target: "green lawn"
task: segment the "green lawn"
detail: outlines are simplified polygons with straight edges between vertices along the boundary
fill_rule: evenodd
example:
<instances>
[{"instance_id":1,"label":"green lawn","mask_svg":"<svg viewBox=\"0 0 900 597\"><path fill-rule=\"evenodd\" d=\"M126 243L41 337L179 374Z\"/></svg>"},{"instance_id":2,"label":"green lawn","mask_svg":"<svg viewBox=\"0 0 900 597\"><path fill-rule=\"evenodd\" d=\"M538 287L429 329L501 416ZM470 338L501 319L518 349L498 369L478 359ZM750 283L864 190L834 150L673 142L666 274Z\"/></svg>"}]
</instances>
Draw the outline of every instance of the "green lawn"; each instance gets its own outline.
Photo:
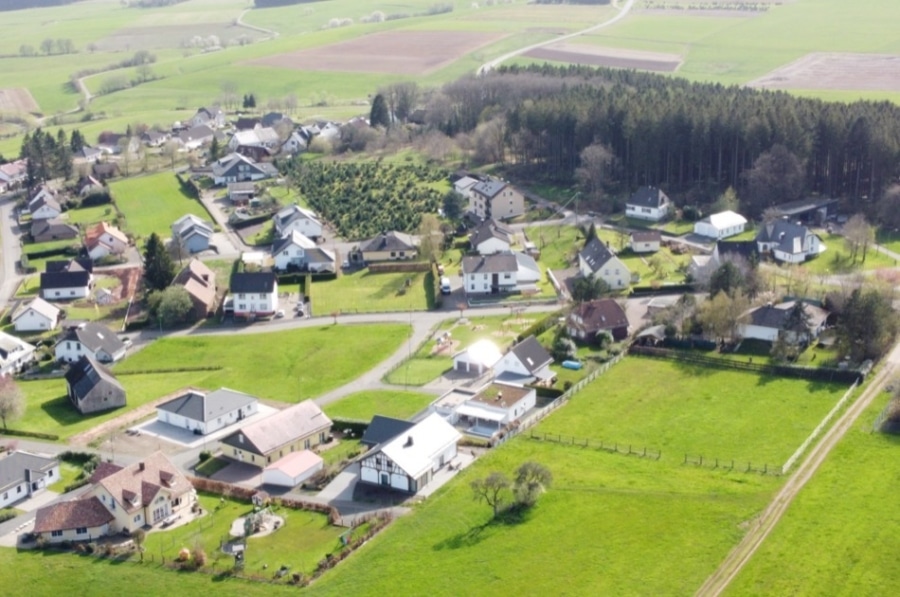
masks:
<instances>
[{"instance_id":1,"label":"green lawn","mask_svg":"<svg viewBox=\"0 0 900 597\"><path fill-rule=\"evenodd\" d=\"M375 415L380 415L404 419L408 418L422 410L435 399L436 395L416 392L388 390L374 390L354 393L326 406L323 411L331 418L339 418L369 421Z\"/></svg>"},{"instance_id":2,"label":"green lawn","mask_svg":"<svg viewBox=\"0 0 900 597\"><path fill-rule=\"evenodd\" d=\"M65 462L59 462L60 478L54 483L47 488L52 491L60 493L63 493L66 487L74 483L83 471L82 467Z\"/></svg>"},{"instance_id":3,"label":"green lawn","mask_svg":"<svg viewBox=\"0 0 900 597\"><path fill-rule=\"evenodd\" d=\"M63 214L63 219L67 220L70 224L79 224L84 228L102 221L106 221L110 222L116 218L116 210L114 206L110 205L101 205L97 206L76 209L68 211Z\"/></svg>"},{"instance_id":4,"label":"green lawn","mask_svg":"<svg viewBox=\"0 0 900 597\"><path fill-rule=\"evenodd\" d=\"M665 460L682 463L685 454L731 460L745 464L749 462L780 467L790 456L847 390L845 386L794 379L768 377L739 371L715 369L656 359L628 357L577 395L567 407L548 419L541 427L545 432L606 441L661 451Z\"/></svg>"},{"instance_id":5,"label":"green lawn","mask_svg":"<svg viewBox=\"0 0 900 597\"><path fill-rule=\"evenodd\" d=\"M126 228L136 236L145 238L155 231L162 238L168 238L171 234L170 227L174 221L186 214L192 214L211 222L211 217L199 201L183 193L176 177L170 171L115 181L110 184L110 190L120 211L125 215L127 223Z\"/></svg>"},{"instance_id":6,"label":"green lawn","mask_svg":"<svg viewBox=\"0 0 900 597\"><path fill-rule=\"evenodd\" d=\"M47 251L62 249L66 249L72 247L80 247L81 242L78 238L73 239L50 241L39 243L30 243L23 245L22 250L27 255Z\"/></svg>"},{"instance_id":7,"label":"green lawn","mask_svg":"<svg viewBox=\"0 0 900 597\"><path fill-rule=\"evenodd\" d=\"M890 396L885 393L874 402L832 452L816 474L802 490L774 529L725 593L729 595L884 595L900 582L900 570L894 556L900 545L896 532L896 481L900 473L900 461L896 457L900 442L898 437L872 432L873 423Z\"/></svg>"},{"instance_id":8,"label":"green lawn","mask_svg":"<svg viewBox=\"0 0 900 597\"><path fill-rule=\"evenodd\" d=\"M349 274L342 274L336 280L314 281L310 292L313 312L318 316L334 313L359 313L364 312L424 310L432 308L434 303L433 272L387 273L370 274L366 268ZM407 287L407 280L411 281Z\"/></svg>"},{"instance_id":9,"label":"green lawn","mask_svg":"<svg viewBox=\"0 0 900 597\"><path fill-rule=\"evenodd\" d=\"M895 260L877 251L874 247L869 247L863 263L861 253L854 264L850 259L850 253L843 238L839 235L823 233L820 237L827 250L815 258L803 263L802 267L812 274L823 275L849 273L855 271L866 271L887 268L893 268L897 266Z\"/></svg>"},{"instance_id":10,"label":"green lawn","mask_svg":"<svg viewBox=\"0 0 900 597\"><path fill-rule=\"evenodd\" d=\"M480 339L488 339L494 342L501 351L513 343L518 335L544 315L513 315L509 316L476 317L466 318L466 322L462 324L456 318L443 322L433 336L436 340L446 332L450 332L453 344L445 344L443 348L439 348L434 340L426 342L414 355L385 377L385 381L391 384L420 386L432 381L453 366L453 355Z\"/></svg>"},{"instance_id":11,"label":"green lawn","mask_svg":"<svg viewBox=\"0 0 900 597\"><path fill-rule=\"evenodd\" d=\"M371 541L364 551L330 572L308 590L312 595L460 595L460 587L470 587L475 594L570 595L691 595L743 534L741 526L765 506L781 480L763 475L713 471L546 442L520 437L489 453L418 507L413 515L402 517ZM491 523L490 507L474 501L468 482L497 470L509 475L524 461L536 461L550 468L554 478L552 487L519 524ZM570 408L566 406L548 421ZM443 580L435 582L435 570Z\"/></svg>"},{"instance_id":12,"label":"green lawn","mask_svg":"<svg viewBox=\"0 0 900 597\"><path fill-rule=\"evenodd\" d=\"M350 381L392 353L408 335L408 326L395 324L376 324L353 326L330 326L265 334L227 335L159 339L115 367L114 373L190 367L221 366L221 370L172 373L145 373L119 376L127 394L128 405L123 409L82 417L68 404L64 379L23 382L21 386L26 395L27 407L25 415L12 426L19 429L57 434L65 439L132 409L189 385L209 389L228 387L263 398L293 403L316 396Z\"/></svg>"},{"instance_id":13,"label":"green lawn","mask_svg":"<svg viewBox=\"0 0 900 597\"><path fill-rule=\"evenodd\" d=\"M228 466L229 461L222 458L211 457L206 460L195 467L196 474L203 477L210 477L217 472Z\"/></svg>"},{"instance_id":14,"label":"green lawn","mask_svg":"<svg viewBox=\"0 0 900 597\"><path fill-rule=\"evenodd\" d=\"M682 236L691 233L694 227L694 222L682 220L674 220L665 223L660 229L664 233L675 236Z\"/></svg>"}]
</instances>

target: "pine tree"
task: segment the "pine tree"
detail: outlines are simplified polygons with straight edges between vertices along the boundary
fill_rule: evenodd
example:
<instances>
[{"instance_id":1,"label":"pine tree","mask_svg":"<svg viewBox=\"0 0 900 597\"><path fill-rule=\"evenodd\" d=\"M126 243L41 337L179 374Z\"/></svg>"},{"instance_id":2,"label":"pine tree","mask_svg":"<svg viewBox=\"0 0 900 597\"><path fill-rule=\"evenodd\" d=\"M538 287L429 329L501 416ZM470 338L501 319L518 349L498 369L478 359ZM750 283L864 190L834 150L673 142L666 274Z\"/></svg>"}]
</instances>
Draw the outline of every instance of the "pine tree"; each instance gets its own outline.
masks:
<instances>
[{"instance_id":1,"label":"pine tree","mask_svg":"<svg viewBox=\"0 0 900 597\"><path fill-rule=\"evenodd\" d=\"M209 157L210 161L215 161L220 157L221 149L218 138L214 136L209 149Z\"/></svg>"},{"instance_id":2,"label":"pine tree","mask_svg":"<svg viewBox=\"0 0 900 597\"><path fill-rule=\"evenodd\" d=\"M381 94L377 94L372 103L370 114L370 126L374 127L378 126L382 126L386 128L390 126L390 116L385 98Z\"/></svg>"},{"instance_id":3,"label":"pine tree","mask_svg":"<svg viewBox=\"0 0 900 597\"><path fill-rule=\"evenodd\" d=\"M152 233L146 242L144 254L144 280L148 291L164 290L170 285L175 275L175 267L161 239L156 233Z\"/></svg>"},{"instance_id":4,"label":"pine tree","mask_svg":"<svg viewBox=\"0 0 900 597\"><path fill-rule=\"evenodd\" d=\"M76 128L72 133L69 144L70 148L73 153L78 152L86 145L85 140L81 132Z\"/></svg>"}]
</instances>

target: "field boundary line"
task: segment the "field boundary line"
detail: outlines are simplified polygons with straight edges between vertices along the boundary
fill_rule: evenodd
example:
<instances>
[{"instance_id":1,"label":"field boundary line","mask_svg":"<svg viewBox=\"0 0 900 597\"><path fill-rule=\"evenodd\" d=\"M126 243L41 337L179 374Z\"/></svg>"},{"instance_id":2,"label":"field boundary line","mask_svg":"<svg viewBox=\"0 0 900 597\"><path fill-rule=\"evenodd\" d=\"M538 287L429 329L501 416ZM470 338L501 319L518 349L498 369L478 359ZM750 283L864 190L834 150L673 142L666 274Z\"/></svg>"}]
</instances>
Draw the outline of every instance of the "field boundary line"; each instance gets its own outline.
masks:
<instances>
[{"instance_id":1,"label":"field boundary line","mask_svg":"<svg viewBox=\"0 0 900 597\"><path fill-rule=\"evenodd\" d=\"M847 391L844 395L826 415L819 424L784 464L782 468L782 474L786 474L808 447L819 435L825 427L846 403L859 384L858 379Z\"/></svg>"}]
</instances>

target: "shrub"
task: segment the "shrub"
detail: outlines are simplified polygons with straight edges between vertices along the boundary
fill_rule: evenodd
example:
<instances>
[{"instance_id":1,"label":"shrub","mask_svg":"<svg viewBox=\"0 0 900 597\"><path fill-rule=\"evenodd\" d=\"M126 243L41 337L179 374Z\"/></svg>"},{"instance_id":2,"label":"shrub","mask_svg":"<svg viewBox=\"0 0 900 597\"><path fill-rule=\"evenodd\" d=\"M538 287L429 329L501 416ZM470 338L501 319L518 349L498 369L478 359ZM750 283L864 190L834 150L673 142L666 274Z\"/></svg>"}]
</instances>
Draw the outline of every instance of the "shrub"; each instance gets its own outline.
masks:
<instances>
[{"instance_id":1,"label":"shrub","mask_svg":"<svg viewBox=\"0 0 900 597\"><path fill-rule=\"evenodd\" d=\"M17 517L17 512L10 510L4 510L0 512L0 523L5 522L12 519Z\"/></svg>"},{"instance_id":2,"label":"shrub","mask_svg":"<svg viewBox=\"0 0 900 597\"><path fill-rule=\"evenodd\" d=\"M199 462L203 463L212 458L212 454L209 450L205 450L200 452L199 457Z\"/></svg>"}]
</instances>

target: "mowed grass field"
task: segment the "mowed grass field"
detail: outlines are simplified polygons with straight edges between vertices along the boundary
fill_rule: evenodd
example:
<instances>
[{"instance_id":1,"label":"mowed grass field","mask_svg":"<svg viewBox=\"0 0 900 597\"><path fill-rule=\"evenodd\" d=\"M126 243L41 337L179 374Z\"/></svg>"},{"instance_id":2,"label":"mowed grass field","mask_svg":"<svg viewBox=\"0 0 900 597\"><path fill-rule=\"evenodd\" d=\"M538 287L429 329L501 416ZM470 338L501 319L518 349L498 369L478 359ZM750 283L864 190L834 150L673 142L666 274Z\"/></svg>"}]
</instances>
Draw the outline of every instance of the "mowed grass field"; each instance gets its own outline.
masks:
<instances>
[{"instance_id":1,"label":"mowed grass field","mask_svg":"<svg viewBox=\"0 0 900 597\"><path fill-rule=\"evenodd\" d=\"M110 190L119 209L126 217L126 228L139 238L146 238L155 232L163 239L171 236L171 224L179 218L187 214L193 214L207 221L213 220L200 202L182 192L178 179L169 171L155 174L124 179L110 183Z\"/></svg>"},{"instance_id":2,"label":"mowed grass field","mask_svg":"<svg viewBox=\"0 0 900 597\"><path fill-rule=\"evenodd\" d=\"M900 474L900 437L872 432L873 424L890 397L885 393L876 400L835 448L816 474L802 490L774 529L724 594L732 596L757 595L834 595L875 596L890 593L900 580L900 570L894 556L900 548L900 538L897 534L896 480Z\"/></svg>"},{"instance_id":3,"label":"mowed grass field","mask_svg":"<svg viewBox=\"0 0 900 597\"><path fill-rule=\"evenodd\" d=\"M435 399L435 395L425 393L394 390L373 390L354 393L324 407L324 411L329 417L369 421L375 415L380 415L404 419L411 417L423 409Z\"/></svg>"},{"instance_id":4,"label":"mowed grass field","mask_svg":"<svg viewBox=\"0 0 900 597\"><path fill-rule=\"evenodd\" d=\"M399 347L408 334L408 326L393 324L330 326L264 334L224 335L159 339L113 368L126 390L128 403L125 408L92 416L81 417L68 403L64 378L21 383L27 401L26 415L9 426L19 429L56 434L65 439L186 386L214 389L227 387L267 399L293 403L312 398L350 381L388 356ZM151 372L162 369L177 369L191 367L223 367L219 370L183 372Z\"/></svg>"},{"instance_id":5,"label":"mowed grass field","mask_svg":"<svg viewBox=\"0 0 900 597\"><path fill-rule=\"evenodd\" d=\"M369 273L368 269L362 269L352 273L342 273L337 279L324 281L314 281L309 294L314 315L320 316L335 313L356 313L394 311L419 311L432 308L434 300L433 272L388 273Z\"/></svg>"},{"instance_id":6,"label":"mowed grass field","mask_svg":"<svg viewBox=\"0 0 900 597\"><path fill-rule=\"evenodd\" d=\"M574 397L566 407L547 419L541 428L544 432L599 440L661 451L663 459L682 462L686 453L694 457L703 456L708 461L712 459L735 460L735 465L750 463L782 466L848 389L842 385L764 376L739 371L700 367L658 359L628 357Z\"/></svg>"}]
</instances>

